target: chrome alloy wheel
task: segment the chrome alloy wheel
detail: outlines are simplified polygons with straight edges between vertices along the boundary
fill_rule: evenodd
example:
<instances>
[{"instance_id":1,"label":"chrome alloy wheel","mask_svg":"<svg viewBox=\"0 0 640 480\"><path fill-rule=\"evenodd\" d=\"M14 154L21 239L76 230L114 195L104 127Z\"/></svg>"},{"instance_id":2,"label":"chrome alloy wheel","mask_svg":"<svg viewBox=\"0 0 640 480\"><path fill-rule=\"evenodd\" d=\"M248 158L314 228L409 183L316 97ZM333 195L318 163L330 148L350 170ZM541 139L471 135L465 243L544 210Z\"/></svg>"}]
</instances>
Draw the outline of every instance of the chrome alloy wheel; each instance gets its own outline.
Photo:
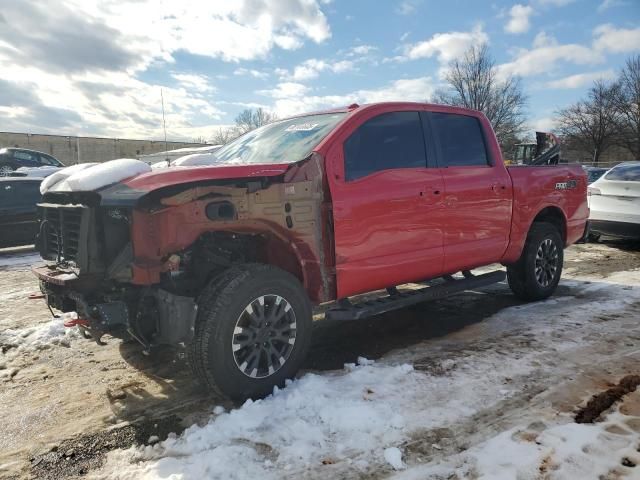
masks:
<instances>
[{"instance_id":1,"label":"chrome alloy wheel","mask_svg":"<svg viewBox=\"0 0 640 480\"><path fill-rule=\"evenodd\" d=\"M538 247L535 260L535 276L538 284L543 287L548 287L554 280L559 264L559 253L555 244L552 239L546 238Z\"/></svg>"},{"instance_id":2,"label":"chrome alloy wheel","mask_svg":"<svg viewBox=\"0 0 640 480\"><path fill-rule=\"evenodd\" d=\"M6 177L10 176L13 172L14 171L11 167L7 165L2 165L4 166L0 166L0 177Z\"/></svg>"},{"instance_id":3,"label":"chrome alloy wheel","mask_svg":"<svg viewBox=\"0 0 640 480\"><path fill-rule=\"evenodd\" d=\"M235 363L239 370L245 375L252 378L263 378L271 376L283 366L292 352L296 339L296 321L295 312L287 300L278 295L264 295L252 300L239 316L234 329L232 340L232 349Z\"/></svg>"}]
</instances>

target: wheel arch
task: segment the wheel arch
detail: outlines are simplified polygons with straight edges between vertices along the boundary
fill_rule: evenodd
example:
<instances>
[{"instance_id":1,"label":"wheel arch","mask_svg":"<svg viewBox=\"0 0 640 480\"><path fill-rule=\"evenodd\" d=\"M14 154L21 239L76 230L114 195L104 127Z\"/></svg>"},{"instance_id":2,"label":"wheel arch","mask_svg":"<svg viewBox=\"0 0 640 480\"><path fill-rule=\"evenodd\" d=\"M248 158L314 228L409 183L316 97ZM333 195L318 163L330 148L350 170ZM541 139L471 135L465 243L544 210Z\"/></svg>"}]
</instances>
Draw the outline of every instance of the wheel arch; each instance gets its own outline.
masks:
<instances>
[{"instance_id":1,"label":"wheel arch","mask_svg":"<svg viewBox=\"0 0 640 480\"><path fill-rule=\"evenodd\" d=\"M547 206L538 212L538 213L534 218L529 228L529 232L535 223L544 222L549 223L555 226L558 230L561 236L563 242L566 246L567 236L567 220L563 211L558 206Z\"/></svg>"}]
</instances>

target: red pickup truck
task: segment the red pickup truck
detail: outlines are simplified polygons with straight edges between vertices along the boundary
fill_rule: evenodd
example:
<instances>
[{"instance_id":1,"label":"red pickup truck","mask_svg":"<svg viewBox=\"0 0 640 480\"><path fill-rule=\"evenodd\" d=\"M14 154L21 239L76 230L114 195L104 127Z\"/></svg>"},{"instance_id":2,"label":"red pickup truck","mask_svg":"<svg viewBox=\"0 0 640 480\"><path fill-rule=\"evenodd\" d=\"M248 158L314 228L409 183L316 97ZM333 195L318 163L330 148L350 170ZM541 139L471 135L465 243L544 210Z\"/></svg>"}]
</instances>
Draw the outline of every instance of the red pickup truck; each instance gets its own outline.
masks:
<instances>
[{"instance_id":1,"label":"red pickup truck","mask_svg":"<svg viewBox=\"0 0 640 480\"><path fill-rule=\"evenodd\" d=\"M47 266L34 267L49 306L65 312L78 311L78 319L70 322L99 341L103 334L136 339L148 350L159 344L185 344L193 372L207 387L235 398L264 396L298 371L310 343L312 306L330 301L326 315L338 319L360 318L504 280L503 269L474 276L473 268L499 263L505 265L509 286L520 299L540 301L553 293L561 275L564 248L583 236L588 215L586 175L579 165L505 167L496 138L484 114L471 110L419 103L384 103L338 109L281 120L247 133L216 152L211 165L152 170L134 160L112 162L59 174L62 180L46 187L40 208L40 226L37 246ZM379 298L358 303L351 296L382 289ZM420 288L397 289L406 283L421 283Z\"/></svg>"}]
</instances>

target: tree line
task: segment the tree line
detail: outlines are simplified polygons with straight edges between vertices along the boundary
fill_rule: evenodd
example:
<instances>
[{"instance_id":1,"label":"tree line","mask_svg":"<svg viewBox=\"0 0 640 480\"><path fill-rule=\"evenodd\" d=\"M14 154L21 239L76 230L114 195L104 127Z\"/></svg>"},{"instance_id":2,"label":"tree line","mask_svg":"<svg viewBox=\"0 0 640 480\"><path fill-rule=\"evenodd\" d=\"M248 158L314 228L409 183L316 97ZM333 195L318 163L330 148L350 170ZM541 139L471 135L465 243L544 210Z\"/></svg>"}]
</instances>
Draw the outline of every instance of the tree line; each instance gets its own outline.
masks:
<instances>
[{"instance_id":1,"label":"tree line","mask_svg":"<svg viewBox=\"0 0 640 480\"><path fill-rule=\"evenodd\" d=\"M635 159L640 159L640 54L629 58L616 79L612 81L596 80L583 99L555 112L555 129L563 141L589 155L596 164L609 148L616 146L629 151ZM515 144L523 142L526 129L528 98L518 76L502 76L488 48L486 44L472 47L459 58L449 63L445 78L446 86L438 91L428 100L434 103L464 107L482 111L491 123L504 153L511 153ZM224 144L253 129L272 122L277 119L276 115L261 108L244 110L236 117L234 126L220 129L212 135L211 143Z\"/></svg>"}]
</instances>

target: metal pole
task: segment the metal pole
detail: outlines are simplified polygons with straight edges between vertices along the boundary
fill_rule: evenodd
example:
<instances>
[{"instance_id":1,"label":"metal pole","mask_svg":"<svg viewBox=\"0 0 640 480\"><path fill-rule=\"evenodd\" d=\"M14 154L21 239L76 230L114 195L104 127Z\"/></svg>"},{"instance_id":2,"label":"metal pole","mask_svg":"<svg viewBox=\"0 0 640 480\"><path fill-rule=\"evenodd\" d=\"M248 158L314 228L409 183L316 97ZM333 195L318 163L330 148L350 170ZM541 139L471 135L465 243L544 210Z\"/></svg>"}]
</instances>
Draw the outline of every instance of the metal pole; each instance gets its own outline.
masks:
<instances>
[{"instance_id":1,"label":"metal pole","mask_svg":"<svg viewBox=\"0 0 640 480\"><path fill-rule=\"evenodd\" d=\"M165 152L169 151L168 150L167 143L166 129L165 114L164 106L163 93L162 87L161 89L161 98L162 108L163 126L164 134ZM169 165L170 165L170 161L168 155L167 156L166 160L168 164Z\"/></svg>"}]
</instances>

